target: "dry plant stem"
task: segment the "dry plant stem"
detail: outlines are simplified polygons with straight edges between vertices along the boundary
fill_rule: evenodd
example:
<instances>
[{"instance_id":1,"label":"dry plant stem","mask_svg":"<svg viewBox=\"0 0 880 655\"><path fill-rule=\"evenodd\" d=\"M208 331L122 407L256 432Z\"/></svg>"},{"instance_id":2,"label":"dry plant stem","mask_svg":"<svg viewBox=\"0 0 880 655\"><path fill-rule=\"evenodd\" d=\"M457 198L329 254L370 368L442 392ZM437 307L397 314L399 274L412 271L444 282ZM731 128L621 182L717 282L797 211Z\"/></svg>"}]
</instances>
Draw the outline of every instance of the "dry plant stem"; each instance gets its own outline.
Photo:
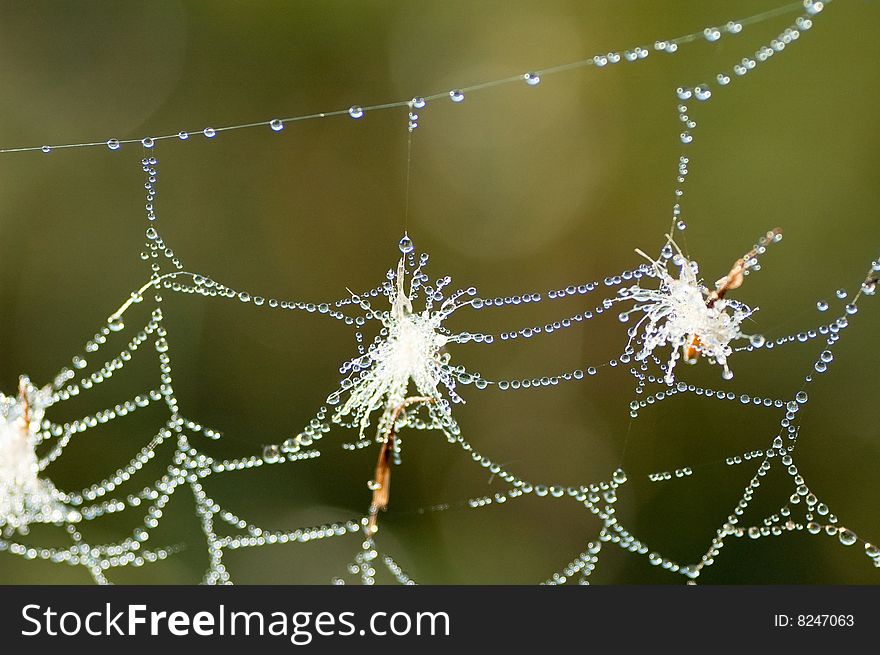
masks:
<instances>
[{"instance_id":1,"label":"dry plant stem","mask_svg":"<svg viewBox=\"0 0 880 655\"><path fill-rule=\"evenodd\" d=\"M744 273L749 267L749 262L755 258L759 253L759 246L756 246L736 261L728 274L716 283L716 290L709 294L707 301L707 306L711 308L716 302L724 297L727 291L735 289L740 287L744 280ZM782 234L781 228L775 228L767 233L761 241L761 245L772 242L778 236Z\"/></svg>"},{"instance_id":2,"label":"dry plant stem","mask_svg":"<svg viewBox=\"0 0 880 655\"><path fill-rule=\"evenodd\" d=\"M368 537L378 532L378 512L386 510L390 499L390 479L392 467L391 456L394 450L396 435L396 423L401 414L411 405L422 403L433 403L435 399L425 396L414 396L405 399L403 403L397 406L392 413L390 423L382 441L373 479L370 485L373 491L366 531Z\"/></svg>"},{"instance_id":3,"label":"dry plant stem","mask_svg":"<svg viewBox=\"0 0 880 655\"><path fill-rule=\"evenodd\" d=\"M751 261L759 254L759 246L755 246L748 252L735 262L728 274L716 282L716 289L708 295L706 304L708 308L712 308L716 302L724 298L727 292L738 288L743 284L745 272L749 269ZM685 351L685 361L695 361L699 356L699 349L701 345L699 335L690 335ZM771 243L777 236L782 234L781 228L775 228L767 233L759 244Z\"/></svg>"},{"instance_id":4,"label":"dry plant stem","mask_svg":"<svg viewBox=\"0 0 880 655\"><path fill-rule=\"evenodd\" d=\"M19 386L19 399L22 405L23 434L28 434L30 430L30 411L29 402L27 396L27 389L26 382L21 378Z\"/></svg>"}]
</instances>

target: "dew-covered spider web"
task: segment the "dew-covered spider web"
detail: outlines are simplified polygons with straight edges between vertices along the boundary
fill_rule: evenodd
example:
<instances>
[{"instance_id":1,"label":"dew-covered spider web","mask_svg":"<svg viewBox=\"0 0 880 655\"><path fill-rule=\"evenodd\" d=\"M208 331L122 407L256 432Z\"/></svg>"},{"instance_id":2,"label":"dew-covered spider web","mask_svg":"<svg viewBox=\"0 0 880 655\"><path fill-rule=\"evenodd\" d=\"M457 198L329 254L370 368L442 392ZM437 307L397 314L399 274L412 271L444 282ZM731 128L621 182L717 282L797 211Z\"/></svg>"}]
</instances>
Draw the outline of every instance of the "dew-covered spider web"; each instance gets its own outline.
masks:
<instances>
[{"instance_id":1,"label":"dew-covered spider web","mask_svg":"<svg viewBox=\"0 0 880 655\"><path fill-rule=\"evenodd\" d=\"M694 583L708 574L729 542L815 536L864 553L851 566L880 568L879 526L849 524L845 504L827 497L798 466L799 443L829 441L801 419L837 365L838 345L872 309L880 258L864 262L865 273L817 302L794 326L770 336L749 296L755 274L796 279L798 271L781 271L772 258L785 247L782 231L797 218L776 211L759 234L743 234L736 226L718 235L719 253L690 252L684 235L704 218L687 208L687 178L709 158L733 156L713 149L693 155L693 144L711 136L711 105L722 103L776 60L805 48L831 2L804 0L686 34L562 64L404 100L140 138L7 148L0 153L40 153L53 158L82 152L139 150L138 162L143 196L145 245L140 255L149 275L100 326L77 354L41 387L22 374L19 387L0 396L0 549L10 556L83 567L97 583L111 583L118 568L161 566L188 552L207 552L203 583L249 582L236 577L230 555L258 558L264 547L289 548L296 559L313 557L315 549L296 553L309 542L344 544L332 583L432 582L399 556L400 539L383 539L397 509L414 524L460 513L515 512L527 502L546 506L546 523L568 521L582 546L533 583L590 583L607 553L622 552L669 572L671 579ZM232 130L289 133L306 121L359 121L377 112L396 112L407 136L405 222L410 220L410 169L433 106L450 103L466 111L470 94L489 94L499 87L522 84L540 94L545 78L572 85L585 75L625 75L645 59L668 58L700 42L724 49L716 75L668 89L679 120L671 213L649 235L621 230L617 236L633 253L603 276L561 280L548 288L495 291L466 279L467 267L432 259L420 249L417 225L388 239L388 249L368 253L380 278L352 281L336 297L318 299L305 283L286 296L253 290L199 264L169 236L186 211L160 196L167 161L193 140L213 140ZM284 321L296 314L313 327L299 338L319 341L325 329L346 329L349 349L325 365L337 371L335 387L322 388L306 422L268 436L258 424L250 434L232 434L192 413L178 393L177 347L171 316L194 303L218 305L218 313L245 310L264 320ZM493 454L464 416L488 400L516 405L536 393L549 408L566 388L584 392L622 379L629 380L630 395L617 397L613 411L630 418L624 433L606 435L619 463L600 476L561 483L530 473L530 461ZM717 491L734 501L704 536L703 551L674 554L630 526L628 496L636 478L652 490L682 483L720 468L749 471L741 484ZM348 471L347 458L363 462L362 509L281 527L258 511L253 517L243 499L214 487L238 476L252 484L271 470L295 477L318 458ZM694 452L694 459L641 471L630 468L640 426L689 397L713 408L700 415L733 417L742 436L719 460ZM424 444L440 444L468 464L474 481L492 483L490 493L462 493L420 506L394 494L395 481L410 465L430 469ZM52 472L75 442L97 449L108 425L121 425L113 440L131 453L127 461L78 488L64 488ZM590 361L559 346L561 367L496 376L490 371L494 353L515 345L524 349L577 332L591 338ZM770 368L775 356L804 364L795 380L734 389L738 367L757 357ZM740 33L767 22L783 28L756 51L736 46ZM150 367L153 385L130 397L118 381L124 368ZM182 536L162 529L177 503L194 507L194 530ZM156 417L155 431L143 435L125 428L125 417L136 412ZM69 402L93 408L78 418L55 418ZM546 435L515 431L506 438L539 444ZM699 266L698 261L718 258L728 262L721 271ZM230 440L239 455L226 457L213 447ZM552 518L562 504L574 519ZM444 267L466 272L453 281ZM118 400L105 408L100 391ZM489 352L472 366L468 354ZM709 440L723 420L704 429ZM564 461L566 451L541 454ZM517 536L501 539L515 551ZM290 507L309 502L290 496ZM90 529L112 519L112 528ZM584 259L596 244L584 243ZM338 478L313 483L336 486Z\"/></svg>"}]
</instances>

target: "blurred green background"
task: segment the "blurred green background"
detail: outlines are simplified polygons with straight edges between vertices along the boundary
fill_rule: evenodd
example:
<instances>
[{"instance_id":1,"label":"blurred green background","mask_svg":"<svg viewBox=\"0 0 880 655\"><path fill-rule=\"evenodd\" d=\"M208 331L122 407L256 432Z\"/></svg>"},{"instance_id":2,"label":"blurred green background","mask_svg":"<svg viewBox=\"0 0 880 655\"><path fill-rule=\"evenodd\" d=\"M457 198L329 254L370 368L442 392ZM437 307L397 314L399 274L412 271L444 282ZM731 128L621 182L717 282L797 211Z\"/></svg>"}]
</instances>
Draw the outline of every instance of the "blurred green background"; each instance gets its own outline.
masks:
<instances>
[{"instance_id":1,"label":"blurred green background","mask_svg":"<svg viewBox=\"0 0 880 655\"><path fill-rule=\"evenodd\" d=\"M0 8L0 144L4 147L165 134L410 98L675 36L775 7L780 0L706 1L376 2L158 2L4 2ZM430 271L493 297L599 279L639 263L635 246L655 253L669 224L679 143L675 87L708 81L775 36L795 17L788 14L710 44L700 41L672 56L653 53L643 62L550 75L536 88L515 84L428 105L414 134L409 229L418 249L431 253ZM759 307L754 330L772 338L816 326L842 310L834 289L856 289L878 248L880 133L877 122L880 9L875 2L837 0L799 42L690 112L697 126L684 207L689 226L679 240L713 281L767 229L781 225L786 235L735 297ZM405 205L406 111L394 110L286 126L279 134L266 128L158 143L158 215L162 233L187 266L260 295L323 301L378 283L396 261ZM526 478L568 485L607 478L622 459L631 480L619 495L618 516L653 549L684 563L698 560L754 472L753 465L724 466L724 457L768 446L779 413L687 396L650 408L633 425L623 454L633 380L621 366L583 383L508 393L465 387L456 415L473 445ZM12 391L21 372L47 383L148 273L139 254L145 226L140 145L102 148L0 156L0 370L4 390ZM225 432L222 442L196 441L205 451L224 457L246 455L296 434L338 383L337 367L356 352L351 330L326 318L165 293L176 386L184 414ZM569 500L531 499L487 510L418 514L417 508L505 489L437 433L406 434L403 466L395 468L391 509L381 520L380 544L420 583L535 583L557 570L598 534L598 523ZM813 490L863 539L879 541L880 434L876 396L878 301L868 297L844 334L834 364L811 388L795 461ZM293 528L363 515L376 451L345 452L338 446L353 435L337 429L322 441L323 456L312 462L211 478L205 486L223 506L267 528ZM877 572L859 546L844 548L835 539L797 534L756 541L731 539L701 583L877 583ZM547 375L607 360L620 353L626 340L615 313L601 320L531 341L455 347L452 357L491 379ZM81 488L126 463L166 419L156 406L77 437L49 475L60 488ZM360 540L352 536L325 542L231 552L226 560L235 581L325 583L343 573ZM731 359L737 377L726 382L706 363L680 372L688 382L740 392L791 398L823 346L821 341ZM187 550L158 565L112 573L115 582L197 582L208 563L190 495L177 493L150 545L184 543ZM155 358L145 352L108 383L52 412L57 421L92 413L156 386ZM499 331L550 321L588 308L579 301L455 315L454 329ZM682 579L609 545L592 580L605 583L680 583ZM0 556L0 582L87 582L85 571ZM85 526L90 541L113 541L140 524L137 510ZM774 512L792 491L768 479L750 517ZM650 485L646 473L713 462L686 480ZM167 447L125 493L149 484L171 452ZM130 330L146 317L141 306L126 320ZM815 311L819 298L833 302L827 315Z\"/></svg>"}]
</instances>

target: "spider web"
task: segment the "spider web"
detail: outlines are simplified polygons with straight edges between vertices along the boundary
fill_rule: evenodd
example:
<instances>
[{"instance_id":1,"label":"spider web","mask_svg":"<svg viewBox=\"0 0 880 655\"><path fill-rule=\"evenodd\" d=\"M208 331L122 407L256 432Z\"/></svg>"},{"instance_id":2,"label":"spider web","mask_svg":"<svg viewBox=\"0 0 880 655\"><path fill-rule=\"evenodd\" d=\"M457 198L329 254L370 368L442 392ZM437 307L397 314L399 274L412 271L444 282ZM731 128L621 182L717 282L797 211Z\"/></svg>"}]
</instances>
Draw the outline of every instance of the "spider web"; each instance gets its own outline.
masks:
<instances>
[{"instance_id":1,"label":"spider web","mask_svg":"<svg viewBox=\"0 0 880 655\"><path fill-rule=\"evenodd\" d=\"M405 107L410 134L419 127L417 110L440 98L458 102L468 93L520 80L534 87L545 76L573 68L640 61L652 51L671 54L696 39L714 42L746 26L800 9L803 13L772 41L715 76L715 81L676 89L683 151L678 160L670 230L657 258L600 280L582 281L555 289L489 298L469 286L447 293L450 277L428 278L428 255L418 256L408 234L401 239L399 264L381 284L334 301L318 302L273 298L233 287L204 272L189 271L161 236L155 211L160 163L150 151L160 139L189 139L190 133L105 142L111 150L138 141L148 154L141 162L146 191L147 243L140 257L151 266L150 278L102 326L38 398L42 412L111 382L111 378L130 361L153 354L158 367L157 386L126 401L64 424L42 417L30 436L41 477L58 512L25 506L3 517L0 549L21 557L84 566L98 583L106 583L108 569L149 564L175 554L180 544L146 548L175 494L186 487L192 494L209 559L204 583L228 583L233 580L223 560L226 551L348 537L360 544L333 582L375 583L380 566L400 584L414 584L414 580L381 545L381 516L388 505L389 479L402 457L402 441L410 431L439 432L449 444L505 485L505 490L421 509L426 514L461 508L472 510L515 504L525 498L564 499L598 520L597 532L584 539L584 548L544 580L545 584L587 583L609 542L692 582L714 563L728 539L758 539L790 533L831 536L845 546L860 545L876 567L880 567L880 550L843 523L804 478L795 462L801 415L816 377L833 366L835 350L865 296L873 295L880 264L876 259L841 314L831 321L768 341L758 335L729 353L732 364L759 350L783 350L800 343L822 344L794 396L769 397L702 387L681 380L674 367L678 352L689 345L670 339L662 344L674 359L658 356L638 328L630 328L623 352L611 359L537 378L492 379L462 365L454 351L456 344L526 340L584 324L625 305L619 319L626 324L641 285L657 282L670 264L689 271L693 260L674 250L674 234L685 230L684 188L692 163L687 148L694 140L697 125L687 103L702 103L802 40L824 3L806 1L689 35L518 76L397 103L203 130L208 139L225 130L267 126L278 132L289 122L347 114L356 120L370 111ZM634 396L627 404L633 422L658 405L688 394L778 415L778 426L763 448L729 454L726 465L757 465L743 493L698 559L685 562L653 550L626 527L615 508L619 497L627 492L628 473L621 466L602 480L564 486L521 476L473 446L454 416L455 406L489 389L515 394L533 388L585 383L625 368L634 379ZM171 348L161 291L236 301L258 308L302 312L352 327L358 352L339 369L343 380L298 434L238 459L217 459L203 451L202 442L223 437L182 410L173 385ZM374 497L365 516L282 531L264 528L219 504L209 492L209 478L269 466L299 463L321 456L320 441L339 430L358 431L343 447L349 451L381 447L375 475L369 483ZM128 463L82 489L62 492L48 482L48 470L78 435L150 405L164 406L168 416ZM455 311L503 311L514 306L574 299L587 302L589 309L498 333L453 332L442 323ZM80 524L124 511L143 517L131 533L112 543L90 544L81 535ZM770 471L782 471L791 491L774 512L750 522L745 518ZM66 549L27 544L30 526L47 523L60 527L74 543ZM158 457L165 442L173 447L161 475L133 493L117 496L119 488L140 479L143 468ZM24 377L20 399L8 398L7 426L16 430L22 415L29 423L28 402L39 393ZM651 472L647 478L657 485L695 475L702 467L684 463L678 469ZM123 347L109 345L130 334L126 324L136 305L150 315ZM758 258L772 240L770 234L743 258L745 276L760 269ZM4 152L99 146L104 142L8 149ZM727 366L697 342L697 356ZM19 480L3 481L5 492L18 493ZM89 361L99 361L111 347L111 358L89 372Z\"/></svg>"}]
</instances>

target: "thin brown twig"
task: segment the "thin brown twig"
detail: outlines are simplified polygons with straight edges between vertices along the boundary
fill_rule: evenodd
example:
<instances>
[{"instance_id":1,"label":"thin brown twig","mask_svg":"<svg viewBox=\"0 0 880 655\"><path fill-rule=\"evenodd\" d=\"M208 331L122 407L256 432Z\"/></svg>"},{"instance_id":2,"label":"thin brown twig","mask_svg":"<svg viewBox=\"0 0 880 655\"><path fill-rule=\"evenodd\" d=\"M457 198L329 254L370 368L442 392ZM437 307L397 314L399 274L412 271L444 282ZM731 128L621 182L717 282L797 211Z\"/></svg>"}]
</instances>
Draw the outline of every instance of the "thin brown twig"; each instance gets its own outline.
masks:
<instances>
[{"instance_id":1,"label":"thin brown twig","mask_svg":"<svg viewBox=\"0 0 880 655\"><path fill-rule=\"evenodd\" d=\"M391 456L394 450L395 441L397 436L396 423L401 414L412 405L422 403L433 403L436 399L426 396L413 396L407 398L395 408L391 415L389 425L385 433L379 453L374 476L370 484L373 494L368 515L368 522L365 530L368 537L378 532L378 512L387 510L390 499L390 481L392 466Z\"/></svg>"},{"instance_id":2,"label":"thin brown twig","mask_svg":"<svg viewBox=\"0 0 880 655\"><path fill-rule=\"evenodd\" d=\"M753 264L753 260L760 252L760 248L769 243L773 242L782 232L781 228L775 228L766 233L753 248L736 261L727 274L716 282L716 289L709 293L706 300L707 307L711 308L720 300L724 298L727 292L738 288L743 284L745 274ZM693 362L697 359L702 344L699 335L694 334L689 336L684 355L686 361Z\"/></svg>"},{"instance_id":3,"label":"thin brown twig","mask_svg":"<svg viewBox=\"0 0 880 655\"><path fill-rule=\"evenodd\" d=\"M761 247L771 242L783 233L779 227L767 232L757 245L735 262L728 274L719 280L716 284L716 289L710 293L707 299L707 307L711 308L716 302L724 297L728 291L739 288L743 284L745 272L751 267L751 263L759 253Z\"/></svg>"},{"instance_id":4,"label":"thin brown twig","mask_svg":"<svg viewBox=\"0 0 880 655\"><path fill-rule=\"evenodd\" d=\"M27 391L27 383L24 378L20 378L19 385L19 400L22 406L22 415L24 426L24 434L27 434L30 430L31 414Z\"/></svg>"}]
</instances>

